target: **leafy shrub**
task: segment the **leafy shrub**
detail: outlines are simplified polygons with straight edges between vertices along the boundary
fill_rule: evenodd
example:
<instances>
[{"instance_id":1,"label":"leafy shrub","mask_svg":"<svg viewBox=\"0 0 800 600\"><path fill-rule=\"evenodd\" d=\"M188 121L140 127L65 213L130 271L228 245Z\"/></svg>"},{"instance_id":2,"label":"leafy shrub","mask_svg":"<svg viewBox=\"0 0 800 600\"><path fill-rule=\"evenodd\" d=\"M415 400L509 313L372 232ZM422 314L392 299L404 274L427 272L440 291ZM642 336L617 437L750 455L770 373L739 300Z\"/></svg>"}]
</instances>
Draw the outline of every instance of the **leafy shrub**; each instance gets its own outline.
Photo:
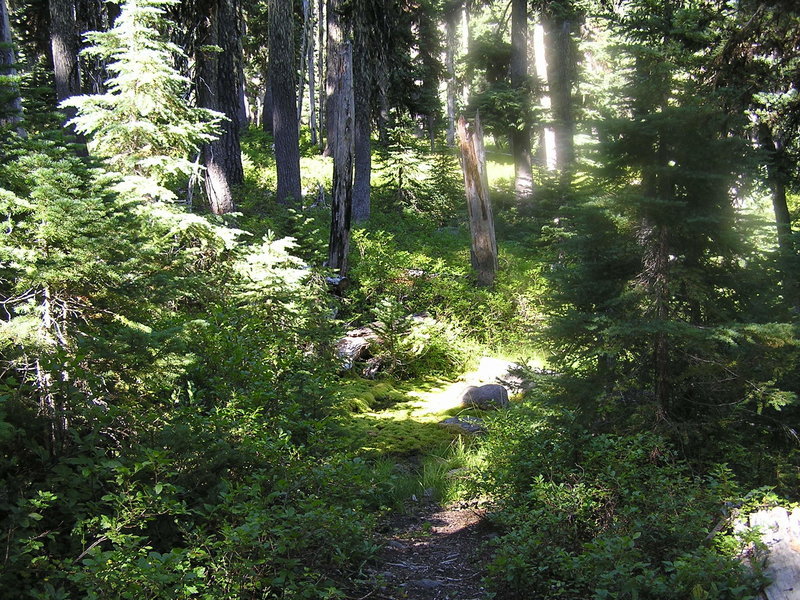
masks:
<instances>
[{"instance_id":1,"label":"leafy shrub","mask_svg":"<svg viewBox=\"0 0 800 600\"><path fill-rule=\"evenodd\" d=\"M721 465L703 477L693 475L664 438L651 433L623 435L596 434L557 425L521 409L495 421L489 441L482 489L494 494L499 503L494 518L507 532L496 541L496 555L490 566L490 580L503 597L534 595L546 598L622 598L683 599L691 597L751 598L761 582L744 568L734 553L743 547L732 535L724 535L709 545L705 538L720 518L720 509L740 496L728 469Z\"/></svg>"},{"instance_id":2,"label":"leafy shrub","mask_svg":"<svg viewBox=\"0 0 800 600\"><path fill-rule=\"evenodd\" d=\"M456 328L434 320L426 316L408 316L405 308L390 297L378 303L375 309L375 316L377 320L373 325L380 340L373 349L373 353L386 372L395 376L408 378L434 374L446 375L462 372L466 361L466 356L460 346L459 332Z\"/></svg>"}]
</instances>

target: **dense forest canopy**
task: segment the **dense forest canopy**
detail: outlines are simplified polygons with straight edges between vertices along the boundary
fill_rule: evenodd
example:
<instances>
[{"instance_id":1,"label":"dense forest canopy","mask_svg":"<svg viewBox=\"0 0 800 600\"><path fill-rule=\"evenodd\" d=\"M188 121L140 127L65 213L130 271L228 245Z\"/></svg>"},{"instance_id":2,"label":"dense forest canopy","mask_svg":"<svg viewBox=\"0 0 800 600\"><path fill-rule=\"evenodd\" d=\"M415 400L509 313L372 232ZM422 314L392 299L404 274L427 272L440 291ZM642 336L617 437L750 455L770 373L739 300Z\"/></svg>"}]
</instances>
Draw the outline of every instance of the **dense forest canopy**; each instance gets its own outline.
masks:
<instances>
[{"instance_id":1,"label":"dense forest canopy","mask_svg":"<svg viewBox=\"0 0 800 600\"><path fill-rule=\"evenodd\" d=\"M0 0L0 587L3 598L330 598L403 597L363 574L378 559L380 523L421 495L481 503L497 533L484 574L485 598L752 598L770 582L758 531L747 529L747 512L800 501L800 236L800 8L794 0L270 0ZM510 359L519 386L508 407L488 415L472 407L414 413L412 398L474 369L480 356ZM445 415L472 424L479 435L438 427ZM347 338L362 354L342 353Z\"/></svg>"}]
</instances>

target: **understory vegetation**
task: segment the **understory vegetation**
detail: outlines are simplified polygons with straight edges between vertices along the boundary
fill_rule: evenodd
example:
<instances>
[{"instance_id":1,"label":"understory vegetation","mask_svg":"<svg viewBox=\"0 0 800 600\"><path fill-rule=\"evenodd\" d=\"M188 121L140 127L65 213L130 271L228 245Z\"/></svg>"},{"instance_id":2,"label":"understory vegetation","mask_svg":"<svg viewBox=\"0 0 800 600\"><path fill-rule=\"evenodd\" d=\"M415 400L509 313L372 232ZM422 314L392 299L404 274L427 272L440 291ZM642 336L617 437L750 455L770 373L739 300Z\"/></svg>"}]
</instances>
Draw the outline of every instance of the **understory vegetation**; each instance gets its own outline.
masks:
<instances>
[{"instance_id":1,"label":"understory vegetation","mask_svg":"<svg viewBox=\"0 0 800 600\"><path fill-rule=\"evenodd\" d=\"M580 220L596 218L591 202L567 230L558 262L532 233L532 224L554 222L546 206L531 214L511 198L497 197L502 267L494 289L474 288L468 268L468 235L453 191L446 223L433 223L419 206L432 184L421 171L402 195L389 182L377 188L374 221L354 232L353 289L343 299L329 294L320 271L308 268L323 237L325 207L300 212L244 213L233 218L237 228L110 191L114 178L38 134L5 146L2 172L4 212L3 279L11 286L4 302L3 353L8 365L2 388L3 586L26 598L117 598L346 597L348 582L377 551L372 529L388 510L402 510L409 498L484 499L499 530L487 582L498 597L588 598L750 598L763 582L754 534L733 529L732 513L796 500L799 453L792 427L799 350L794 325L749 320L697 331L675 328L669 335L692 361L679 371L673 410L660 424L652 419L652 395L635 371L637 326L607 317L603 325L588 323L561 294L608 293L585 275L563 270L569 250L582 248ZM482 355L504 355L531 366L539 365L544 347L549 369L526 372L534 387L488 421L486 438L468 439L438 426L438 421L465 409L424 405L425 393L454 380ZM343 371L333 345L347 327L379 322L387 372L374 381ZM253 197L269 171L252 169L245 192ZM589 233L598 251L596 224ZM557 288L566 276L574 285Z\"/></svg>"},{"instance_id":2,"label":"understory vegetation","mask_svg":"<svg viewBox=\"0 0 800 600\"><path fill-rule=\"evenodd\" d=\"M75 4L99 6L97 28L75 60L90 68L97 93L56 97L60 77L42 45L55 36L60 2L33 2L0 0L0 464L0 597L10 600L356 599L377 585L367 574L381 552L381 527L397 513L435 502L474 507L494 528L483 585L488 598L546 600L746 600L770 584L761 532L747 525L750 512L800 503L800 261L798 251L800 104L796 7L783 1L723 3L693 1L558 2L484 6L423 2L418 10L395 3L382 23L361 22L386 8L360 0L340 11L374 46L394 52L377 57L366 129L370 163L369 218L347 226L348 275L331 268L332 220L341 201L332 159L295 99L281 108L298 121L302 198L277 196L287 170L278 166L283 139L245 117L195 103L212 88L261 97L270 68L261 38L279 3L158 0ZM450 66L448 99L465 111L481 110L487 130L484 217L493 222L498 264L489 286L479 275L456 140L446 140L438 21L455 47L457 21L474 49ZM535 12L572 65L552 65L552 81L514 81L515 30ZM499 411L462 406L461 395L486 358L509 364L516 387ZM307 2L301 68L315 59L314 27ZM242 157L225 191L216 157ZM344 337L369 339L365 355L342 356ZM547 157L546 140L557 137L559 151ZM245 47L248 61L223 63ZM235 138L230 155L217 141Z\"/></svg>"}]
</instances>

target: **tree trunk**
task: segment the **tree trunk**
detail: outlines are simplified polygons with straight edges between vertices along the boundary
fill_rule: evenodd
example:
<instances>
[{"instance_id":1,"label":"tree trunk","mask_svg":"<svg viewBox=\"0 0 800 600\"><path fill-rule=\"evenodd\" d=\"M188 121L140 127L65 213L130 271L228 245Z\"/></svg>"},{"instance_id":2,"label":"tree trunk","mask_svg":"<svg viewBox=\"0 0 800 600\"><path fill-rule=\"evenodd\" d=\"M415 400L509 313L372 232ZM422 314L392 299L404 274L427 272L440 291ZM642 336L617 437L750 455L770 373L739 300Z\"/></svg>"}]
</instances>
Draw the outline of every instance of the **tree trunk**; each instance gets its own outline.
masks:
<instances>
[{"instance_id":1,"label":"tree trunk","mask_svg":"<svg viewBox=\"0 0 800 600\"><path fill-rule=\"evenodd\" d=\"M322 85L324 85L325 51L324 42L325 44L326 20L324 19L325 11L325 0L318 0L318 21L317 44L318 48L317 75L317 80L320 87L319 92L319 107L318 111L319 125L319 133L318 140L320 151L324 153L325 145L325 135L322 133L326 131L327 122L325 118L326 102L327 97Z\"/></svg>"},{"instance_id":2,"label":"tree trunk","mask_svg":"<svg viewBox=\"0 0 800 600\"><path fill-rule=\"evenodd\" d=\"M239 42L240 48L238 55L236 56L240 57L238 68L238 90L237 94L238 98L237 115L236 123L239 134L246 132L249 127L251 119L251 110L247 98L244 69L243 51Z\"/></svg>"},{"instance_id":3,"label":"tree trunk","mask_svg":"<svg viewBox=\"0 0 800 600\"><path fill-rule=\"evenodd\" d=\"M74 0L49 0L51 45L55 78L56 98L58 102L81 93L79 64L78 59L79 40L77 29ZM75 109L71 108L66 111L70 119L75 113Z\"/></svg>"},{"instance_id":4,"label":"tree trunk","mask_svg":"<svg viewBox=\"0 0 800 600\"><path fill-rule=\"evenodd\" d=\"M262 110L262 129L269 134L273 134L273 118L274 108L273 85L271 79L271 70L268 70L265 77L266 85L263 101Z\"/></svg>"},{"instance_id":5,"label":"tree trunk","mask_svg":"<svg viewBox=\"0 0 800 600\"><path fill-rule=\"evenodd\" d=\"M302 199L300 180L299 153L299 130L296 115L297 102L296 98L292 0L270 0L270 82L273 93L273 123L277 177L277 201L282 204L299 203Z\"/></svg>"},{"instance_id":6,"label":"tree trunk","mask_svg":"<svg viewBox=\"0 0 800 600\"><path fill-rule=\"evenodd\" d=\"M309 92L309 121L312 145L318 145L318 129L317 120L316 97L315 58L315 41L314 26L315 22L314 7L312 3L311 8L311 26L309 30L308 41L308 56L307 60L308 66Z\"/></svg>"},{"instance_id":7,"label":"tree trunk","mask_svg":"<svg viewBox=\"0 0 800 600\"><path fill-rule=\"evenodd\" d=\"M786 158L783 146L773 135L768 125L761 124L758 131L760 147L767 153L767 172L776 224L778 246L780 258L779 267L782 275L784 290L784 299L794 310L800 308L800 292L797 277L797 266L798 260L797 249L794 243L791 222L791 215L788 207L786 190L787 172L790 168L786 163Z\"/></svg>"},{"instance_id":8,"label":"tree trunk","mask_svg":"<svg viewBox=\"0 0 800 600\"><path fill-rule=\"evenodd\" d=\"M331 102L331 97L334 93L337 85L338 74L342 73L343 67L339 62L344 59L345 54L341 49L347 38L348 31L340 13L342 5L342 0L327 0L327 64L326 87L326 122L327 136L324 156L332 156L338 141L334 138L339 128L337 124L340 119L334 113L338 108L335 102Z\"/></svg>"},{"instance_id":9,"label":"tree trunk","mask_svg":"<svg viewBox=\"0 0 800 600\"><path fill-rule=\"evenodd\" d=\"M81 93L81 81L80 66L78 58L79 44L74 0L49 0L51 48L54 70L56 93L56 99L58 103ZM89 156L85 146L85 137L81 134L75 133L73 128L68 128L80 145L78 153L83 156ZM64 108L66 122L75 117L77 113L75 108Z\"/></svg>"},{"instance_id":10,"label":"tree trunk","mask_svg":"<svg viewBox=\"0 0 800 600\"><path fill-rule=\"evenodd\" d=\"M0 88L0 100L2 104L0 108L0 126L7 124L14 124L20 122L22 115L22 106L17 79L17 73L15 68L16 60L14 51L6 0L0 0L0 77L4 77L4 83Z\"/></svg>"},{"instance_id":11,"label":"tree trunk","mask_svg":"<svg viewBox=\"0 0 800 600\"><path fill-rule=\"evenodd\" d=\"M537 163L549 171L556 170L556 163L555 136L552 128L546 120L542 120L538 132ZM534 46L535 68L537 78L547 86L548 80L547 55L545 51L545 40L544 27L537 23L534 27ZM551 99L549 90L541 95L540 107L545 114L549 113L551 108Z\"/></svg>"},{"instance_id":12,"label":"tree trunk","mask_svg":"<svg viewBox=\"0 0 800 600\"><path fill-rule=\"evenodd\" d=\"M333 73L335 77L335 85L328 100L331 118L335 118L334 127L329 129L336 141L332 148L334 165L333 172L332 211L329 244L328 266L338 272L340 277L347 277L352 204L353 162L353 116L354 111L352 57L352 46L348 41L338 46L339 57L333 64L340 70Z\"/></svg>"},{"instance_id":13,"label":"tree trunk","mask_svg":"<svg viewBox=\"0 0 800 600\"><path fill-rule=\"evenodd\" d=\"M300 58L299 81L297 112L297 117L298 123L302 123L302 117L305 94L306 62L308 50L308 44L310 20L310 0L302 0L303 12L303 21Z\"/></svg>"},{"instance_id":14,"label":"tree trunk","mask_svg":"<svg viewBox=\"0 0 800 600\"><path fill-rule=\"evenodd\" d=\"M563 183L568 183L575 159L574 140L575 123L572 96L572 86L575 78L576 66L576 54L571 34L572 24L570 20L561 15L544 13L543 18L547 51L547 76L555 141L556 167L559 172Z\"/></svg>"},{"instance_id":15,"label":"tree trunk","mask_svg":"<svg viewBox=\"0 0 800 600\"><path fill-rule=\"evenodd\" d=\"M378 115L378 138L381 145L385 147L388 146L389 140L388 134L390 115L389 101L388 97L390 84L389 80L388 65L383 54L377 77L379 110Z\"/></svg>"},{"instance_id":16,"label":"tree trunk","mask_svg":"<svg viewBox=\"0 0 800 600\"><path fill-rule=\"evenodd\" d=\"M530 96L527 53L528 43L528 0L512 0L512 44L511 67L511 85L523 93L526 99ZM522 127L511 127L511 143L515 166L515 193L518 200L526 200L530 198L533 190L533 183L531 159L531 134L526 113L523 118Z\"/></svg>"},{"instance_id":17,"label":"tree trunk","mask_svg":"<svg viewBox=\"0 0 800 600\"><path fill-rule=\"evenodd\" d=\"M355 35L353 55L353 73L355 121L354 126L355 160L355 170L353 187L352 212L353 220L358 223L368 221L370 214L371 174L371 116L372 94L372 71L368 51L367 36L369 32L368 25L364 20L362 15L358 15Z\"/></svg>"},{"instance_id":18,"label":"tree trunk","mask_svg":"<svg viewBox=\"0 0 800 600\"><path fill-rule=\"evenodd\" d=\"M446 139L448 146L453 147L455 144L455 129L456 95L455 60L456 46L456 30L459 13L457 9L453 8L451 12L446 15L446 66L448 78L447 85L447 135Z\"/></svg>"},{"instance_id":19,"label":"tree trunk","mask_svg":"<svg viewBox=\"0 0 800 600\"><path fill-rule=\"evenodd\" d=\"M229 119L222 124L222 134L218 139L206 145L203 150L203 162L205 169L204 185L211 211L215 214L223 214L234 211L233 187L244 181L239 134L239 66L242 59L239 53L241 47L239 42L240 28L238 21L238 0L208 0L198 7L201 11L201 23L198 29L198 47L213 45L221 47L221 52L197 50L198 106L221 112Z\"/></svg>"},{"instance_id":20,"label":"tree trunk","mask_svg":"<svg viewBox=\"0 0 800 600\"><path fill-rule=\"evenodd\" d=\"M488 181L485 163L485 154L483 144L483 134L479 118L476 114L474 130L470 131L464 118L460 118L458 124L458 133L470 224L471 238L471 262L477 274L478 285L489 286L493 285L498 266L497 257L497 250L492 209L488 192Z\"/></svg>"},{"instance_id":21,"label":"tree trunk","mask_svg":"<svg viewBox=\"0 0 800 600\"><path fill-rule=\"evenodd\" d=\"M430 149L433 153L436 148L436 135L441 112L438 89L439 91L441 64L438 59L442 52L439 40L438 22L429 10L419 12L418 31L418 47L419 55L417 59L422 62L422 92L426 103L425 121L430 144Z\"/></svg>"}]
</instances>

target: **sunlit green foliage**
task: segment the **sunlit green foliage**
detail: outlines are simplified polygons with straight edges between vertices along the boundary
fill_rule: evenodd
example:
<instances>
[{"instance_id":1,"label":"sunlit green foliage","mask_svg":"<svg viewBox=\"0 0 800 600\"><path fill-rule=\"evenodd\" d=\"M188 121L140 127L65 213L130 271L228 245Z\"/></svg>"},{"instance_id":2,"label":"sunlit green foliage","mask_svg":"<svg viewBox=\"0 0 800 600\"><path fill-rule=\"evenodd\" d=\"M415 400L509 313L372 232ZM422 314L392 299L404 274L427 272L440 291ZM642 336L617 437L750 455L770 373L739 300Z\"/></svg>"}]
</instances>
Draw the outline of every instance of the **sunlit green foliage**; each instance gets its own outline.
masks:
<instances>
[{"instance_id":1,"label":"sunlit green foliage","mask_svg":"<svg viewBox=\"0 0 800 600\"><path fill-rule=\"evenodd\" d=\"M90 136L92 152L105 159L108 167L124 175L125 189L165 200L174 198L174 192L165 186L177 174L187 176L197 171L196 157L202 144L211 140L218 132L222 114L191 106L186 99L191 82L173 67L175 59L185 55L178 46L166 41L164 32L171 25L164 15L164 7L177 3L177 0L130 0L122 4L122 12L110 31L86 33L86 38L92 44L84 51L87 55L107 62L107 68L111 76L106 83L107 91L102 94L77 96L67 100L61 105L77 109L77 115L71 122L77 131Z\"/></svg>"}]
</instances>

